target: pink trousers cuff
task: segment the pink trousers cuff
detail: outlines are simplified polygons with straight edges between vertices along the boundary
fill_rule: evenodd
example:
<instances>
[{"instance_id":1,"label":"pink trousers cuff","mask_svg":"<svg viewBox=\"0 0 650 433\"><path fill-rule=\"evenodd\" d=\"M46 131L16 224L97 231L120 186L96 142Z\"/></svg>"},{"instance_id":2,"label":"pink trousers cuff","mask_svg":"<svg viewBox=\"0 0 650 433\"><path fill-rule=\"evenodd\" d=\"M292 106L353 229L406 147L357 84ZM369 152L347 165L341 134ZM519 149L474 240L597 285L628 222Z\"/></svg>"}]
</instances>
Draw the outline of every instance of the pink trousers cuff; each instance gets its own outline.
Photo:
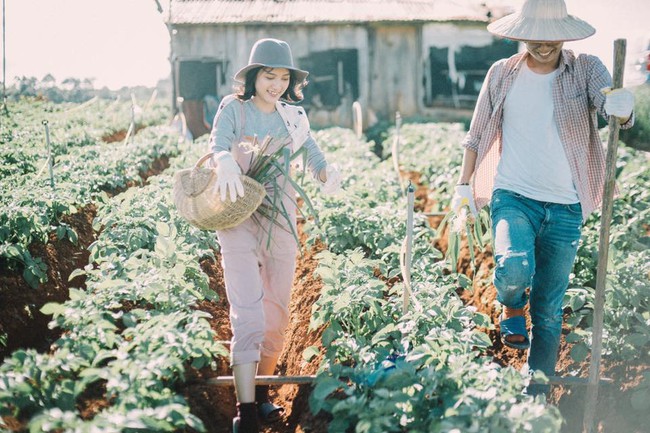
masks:
<instances>
[{"instance_id":1,"label":"pink trousers cuff","mask_svg":"<svg viewBox=\"0 0 650 433\"><path fill-rule=\"evenodd\" d=\"M253 363L258 363L260 360L260 350L246 350L248 351L235 352L231 352L231 367L237 365Z\"/></svg>"}]
</instances>

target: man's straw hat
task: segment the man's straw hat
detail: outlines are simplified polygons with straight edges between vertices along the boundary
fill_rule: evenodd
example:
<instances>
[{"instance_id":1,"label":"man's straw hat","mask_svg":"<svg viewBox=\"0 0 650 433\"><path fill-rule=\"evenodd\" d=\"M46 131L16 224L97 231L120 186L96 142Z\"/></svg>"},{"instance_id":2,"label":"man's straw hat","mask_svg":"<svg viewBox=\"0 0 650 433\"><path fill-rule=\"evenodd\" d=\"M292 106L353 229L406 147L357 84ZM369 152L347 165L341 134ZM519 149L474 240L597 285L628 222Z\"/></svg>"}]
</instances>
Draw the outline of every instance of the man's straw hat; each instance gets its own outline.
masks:
<instances>
[{"instance_id":1,"label":"man's straw hat","mask_svg":"<svg viewBox=\"0 0 650 433\"><path fill-rule=\"evenodd\" d=\"M526 0L520 11L506 16L488 25L487 30L495 35L514 40L523 41L546 41L553 42L578 40L586 38L594 34L595 30L591 25L580 19L568 14L564 0Z\"/></svg>"}]
</instances>

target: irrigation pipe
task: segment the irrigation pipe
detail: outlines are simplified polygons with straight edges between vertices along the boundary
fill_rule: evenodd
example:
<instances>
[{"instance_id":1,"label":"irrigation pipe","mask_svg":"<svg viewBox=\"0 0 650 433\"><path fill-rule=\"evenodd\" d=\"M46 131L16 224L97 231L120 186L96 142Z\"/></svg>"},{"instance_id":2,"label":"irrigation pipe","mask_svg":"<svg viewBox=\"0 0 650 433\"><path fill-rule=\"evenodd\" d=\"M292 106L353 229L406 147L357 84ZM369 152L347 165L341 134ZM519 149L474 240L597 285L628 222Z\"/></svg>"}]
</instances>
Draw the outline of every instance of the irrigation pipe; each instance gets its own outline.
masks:
<instances>
[{"instance_id":1,"label":"irrigation pipe","mask_svg":"<svg viewBox=\"0 0 650 433\"><path fill-rule=\"evenodd\" d=\"M311 384L315 381L316 377L315 375L306 375L302 376L256 376L255 381L255 385L272 385L295 384L299 385L306 384ZM233 376L219 376L207 380L207 384L218 386L233 386Z\"/></svg>"},{"instance_id":2,"label":"irrigation pipe","mask_svg":"<svg viewBox=\"0 0 650 433\"><path fill-rule=\"evenodd\" d=\"M584 415L583 420L583 432L588 433L593 433L597 431L595 421L602 350L602 339L604 316L604 309L610 230L612 216L616 169L616 157L618 145L619 129L618 119L614 116L609 117L609 134L605 167L605 177L599 242L598 259L594 305L592 347ZM616 39L614 43L614 54L613 89L622 87L625 61L626 39Z\"/></svg>"}]
</instances>

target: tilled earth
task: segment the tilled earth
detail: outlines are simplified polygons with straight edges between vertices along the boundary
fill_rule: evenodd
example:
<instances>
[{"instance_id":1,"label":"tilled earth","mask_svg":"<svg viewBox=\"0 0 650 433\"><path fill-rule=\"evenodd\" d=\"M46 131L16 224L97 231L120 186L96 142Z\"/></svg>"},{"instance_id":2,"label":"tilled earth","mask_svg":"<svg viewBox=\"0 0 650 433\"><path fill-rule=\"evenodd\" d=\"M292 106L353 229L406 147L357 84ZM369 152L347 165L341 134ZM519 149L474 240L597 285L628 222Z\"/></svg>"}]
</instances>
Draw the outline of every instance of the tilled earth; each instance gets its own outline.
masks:
<instances>
[{"instance_id":1,"label":"tilled earth","mask_svg":"<svg viewBox=\"0 0 650 433\"><path fill-rule=\"evenodd\" d=\"M29 251L36 257L42 258L48 267L48 282L37 289L31 289L25 282L19 272L11 272L4 268L0 269L0 331L8 335L7 348L0 347L0 360L16 349L29 347L45 352L59 335L46 327L49 319L38 311L46 302L61 302L68 298L68 287L83 287L84 281L79 277L68 282L68 277L72 271L87 264L89 254L86 248L96 239L91 227L96 211L92 204L65 218L79 235L79 243L74 245L51 234L49 244L32 246ZM280 375L314 375L322 358L317 358L308 363L303 360L302 353L308 346L320 346L321 330L310 331L309 326L312 304L318 299L322 286L314 271L317 265L314 255L325 247L318 243L309 247L303 245L303 255L299 257L294 283L291 305L291 319L287 332L286 345L278 366ZM639 383L650 362L646 359L640 359L633 365L603 362L602 376L613 379L613 384L601 388L597 413L600 419L598 433L639 433L649 431L650 418L632 410L630 400L634 385ZM186 381L179 390L187 399L194 413L202 419L209 433L226 433L231 431L231 421L236 409L233 388L210 386L204 382L210 377L231 374L226 359L219 359L217 370L190 371ZM265 428L264 433L327 433L328 416L311 414L308 406L309 386L286 385L272 388L272 399L286 408L283 421ZM458 292L463 300L489 316L498 324L498 312L494 287L487 282L494 263L489 250L478 254L474 290ZM209 277L211 288L219 294L219 302L201 302L198 308L213 315L210 322L219 340L228 341L231 335L228 318L228 307L218 253L217 262L206 260L200 264ZM582 415L585 397L583 387L555 387L549 402L558 406L566 419L564 433L582 432ZM524 354L501 345L496 331L490 330L489 334L494 344L488 355L501 365L522 366L525 361ZM90 389L78 403L80 411L90 416L110 404L101 398L102 391ZM570 346L563 341L558 366L560 375L578 371L582 377L587 377L589 364L574 365L570 357ZM421 186L416 193L417 209L425 211L433 207L433 203L427 203L427 190ZM468 275L473 276L469 264L469 255L466 251L459 263ZM154 175L166 167L166 161L161 161L147 175ZM443 237L435 246L444 252L447 247ZM430 217L430 223L434 228L440 223L440 217ZM25 431L25 426L11 425L11 431ZM416 184L419 177L416 173L409 176Z\"/></svg>"}]
</instances>

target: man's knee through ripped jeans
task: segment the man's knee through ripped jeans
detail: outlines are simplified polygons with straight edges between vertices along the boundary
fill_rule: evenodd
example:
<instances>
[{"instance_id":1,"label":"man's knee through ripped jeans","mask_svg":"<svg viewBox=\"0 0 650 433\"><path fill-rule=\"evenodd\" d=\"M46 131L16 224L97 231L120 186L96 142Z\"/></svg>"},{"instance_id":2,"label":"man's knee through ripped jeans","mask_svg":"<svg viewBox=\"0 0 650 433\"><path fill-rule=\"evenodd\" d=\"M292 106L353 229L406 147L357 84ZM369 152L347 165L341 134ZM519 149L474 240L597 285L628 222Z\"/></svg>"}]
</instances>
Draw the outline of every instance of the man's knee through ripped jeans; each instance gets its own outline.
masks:
<instances>
[{"instance_id":1,"label":"man's knee through ripped jeans","mask_svg":"<svg viewBox=\"0 0 650 433\"><path fill-rule=\"evenodd\" d=\"M503 255L495 257L496 263L494 274L494 284L497 290L497 298L500 303L510 308L523 308L527 301L526 289L530 287L534 271L534 259L531 254L523 251L521 252L509 252Z\"/></svg>"}]
</instances>

